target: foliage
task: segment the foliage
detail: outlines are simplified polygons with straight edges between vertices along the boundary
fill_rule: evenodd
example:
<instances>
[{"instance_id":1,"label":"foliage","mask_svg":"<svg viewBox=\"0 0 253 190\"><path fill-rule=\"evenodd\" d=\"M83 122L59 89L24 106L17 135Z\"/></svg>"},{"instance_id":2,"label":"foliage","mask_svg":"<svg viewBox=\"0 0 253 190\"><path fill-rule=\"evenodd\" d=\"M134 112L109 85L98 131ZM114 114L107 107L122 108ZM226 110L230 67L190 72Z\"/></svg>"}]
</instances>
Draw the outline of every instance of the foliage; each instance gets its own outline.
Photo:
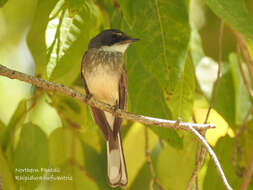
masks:
<instances>
[{"instance_id":1,"label":"foliage","mask_svg":"<svg viewBox=\"0 0 253 190\"><path fill-rule=\"evenodd\" d=\"M176 119L180 117L185 121L195 121L201 123L206 114L212 96L218 68L217 62L221 61L221 76L211 114L212 121L217 124L221 119L228 127L217 126L225 136L221 138L218 132L213 132L211 137L207 139L214 147L229 182L234 189L238 189L243 179L243 174L237 171L246 171L248 166L252 149L253 124L252 119L252 100L242 75L243 71L250 90L253 86L244 56L237 53L235 37L231 31L236 32L241 35L253 60L253 20L252 15L253 5L243 0L137 0L38 0L14 1L0 0L0 42L5 46L0 48L1 63L31 73L44 79L60 83L84 93L80 72L82 56L87 49L89 40L102 30L109 28L117 28L132 36L141 40L127 49L125 59L128 76L128 86L129 98L128 111L138 114L167 119ZM0 77L0 183L4 190L26 189L48 190L68 189L110 190L106 180L106 152L105 143L101 133L93 121L87 105L65 96L42 91L35 87L25 86L22 98L17 98L18 93L11 82ZM189 133L124 121L122 128L123 144L128 172L129 183L126 189L133 190L145 190L150 188L152 177L145 153L145 127L148 127L148 143L155 175L165 189L185 189L194 168L198 147L194 138ZM223 185L212 161L207 159L199 174L199 189L224 189ZM219 20L225 21L225 27L222 47L218 47ZM22 62L18 56L22 55L28 47L32 57ZM31 177L45 177L44 180L18 180L16 176ZM243 125L247 128L235 140L235 135ZM49 180L50 176L67 178L64 180ZM29 11L22 18L23 8L28 6ZM21 47L16 54L12 56L13 47ZM218 51L222 51L222 61L217 57ZM32 172L20 171L26 168L37 170ZM14 100L20 100L16 106L9 103ZM58 169L55 173L40 169ZM252 182L247 189L253 189ZM238 60L238 56L241 60L241 69ZM159 189L155 183L153 189ZM21 29L17 30L17 23ZM217 143L211 140L218 139ZM8 37L9 32L13 38Z\"/></svg>"}]
</instances>

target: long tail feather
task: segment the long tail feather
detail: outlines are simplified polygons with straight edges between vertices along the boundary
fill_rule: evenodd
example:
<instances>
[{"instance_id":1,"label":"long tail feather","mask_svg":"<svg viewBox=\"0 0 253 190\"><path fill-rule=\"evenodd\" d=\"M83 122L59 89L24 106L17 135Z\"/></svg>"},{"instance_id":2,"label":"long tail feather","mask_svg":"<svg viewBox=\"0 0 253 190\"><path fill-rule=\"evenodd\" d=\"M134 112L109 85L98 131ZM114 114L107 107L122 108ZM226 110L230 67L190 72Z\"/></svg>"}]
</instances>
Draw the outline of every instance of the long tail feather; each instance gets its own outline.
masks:
<instances>
[{"instance_id":1,"label":"long tail feather","mask_svg":"<svg viewBox=\"0 0 253 190\"><path fill-rule=\"evenodd\" d=\"M119 132L116 137L113 137L113 135L109 135L109 137L107 143L107 171L109 184L113 187L120 186L124 186L128 183L127 174L125 163L122 146L121 143L121 138Z\"/></svg>"}]
</instances>

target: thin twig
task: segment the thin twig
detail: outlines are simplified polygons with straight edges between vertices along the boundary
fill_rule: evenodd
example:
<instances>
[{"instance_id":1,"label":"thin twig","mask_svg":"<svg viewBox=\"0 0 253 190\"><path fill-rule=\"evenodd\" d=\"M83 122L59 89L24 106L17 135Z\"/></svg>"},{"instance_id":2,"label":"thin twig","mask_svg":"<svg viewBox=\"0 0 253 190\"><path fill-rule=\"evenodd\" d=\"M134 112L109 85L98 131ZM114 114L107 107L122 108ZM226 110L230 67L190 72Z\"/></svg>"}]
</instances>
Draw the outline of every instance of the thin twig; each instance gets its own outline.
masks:
<instances>
[{"instance_id":1,"label":"thin twig","mask_svg":"<svg viewBox=\"0 0 253 190\"><path fill-rule=\"evenodd\" d=\"M202 145L200 149L200 152L196 159L196 162L195 167L193 171L190 179L187 186L186 190L191 190L193 186L194 182L196 182L195 178L196 179L198 175L198 173L203 164L205 158L206 150L205 146ZM206 131L202 132L202 135L204 139L205 137L205 132ZM199 146L199 143L196 145Z\"/></svg>"},{"instance_id":2,"label":"thin twig","mask_svg":"<svg viewBox=\"0 0 253 190\"><path fill-rule=\"evenodd\" d=\"M222 44L224 25L224 23L221 19L220 27L218 43L218 67L217 76L213 89L212 95L210 100L210 104L208 109L204 123L206 124L208 120L210 113L210 112L213 107L215 100L218 88L218 84L219 84L221 68L222 56ZM203 164L205 158L206 152L206 148L202 145L201 147L200 154L198 157L198 159L195 165L195 167L191 177L189 181L186 189L189 190L191 190L195 181L196 177L197 179L198 173ZM206 129L198 132L205 138Z\"/></svg>"},{"instance_id":3,"label":"thin twig","mask_svg":"<svg viewBox=\"0 0 253 190\"><path fill-rule=\"evenodd\" d=\"M56 92L72 97L78 100L86 103L91 106L96 107L102 110L112 113L118 117L133 121L139 122L144 124L158 127L171 128L176 130L179 129L185 130L192 133L207 149L216 166L221 177L223 182L228 190L233 189L229 185L227 181L221 168L217 158L213 151L206 141L196 130L205 130L211 128L215 128L215 124L198 124L194 123L180 122L176 126L177 121L169 120L138 115L132 113L126 112L120 109L115 109L115 107L104 103L94 99L94 98L83 95L83 94L65 86L64 85L51 82L29 75L16 71L10 69L0 64L0 75L5 76L12 79L17 79L32 84L45 90Z\"/></svg>"},{"instance_id":4,"label":"thin twig","mask_svg":"<svg viewBox=\"0 0 253 190\"><path fill-rule=\"evenodd\" d=\"M172 120L168 120L139 115L133 114L120 109L116 109L112 106L108 104L106 104L91 97L92 98L90 98L79 92L65 86L61 84L59 84L52 82L46 81L46 80L29 75L13 70L9 69L6 67L2 65L0 65L0 75L5 76L12 79L17 79L32 84L45 90L56 92L69 96L76 99L77 100L81 101L105 111L112 113L117 116L128 120L135 121L148 125L160 126L161 127L168 128L181 129L185 130L187 128L191 125L195 128L199 130L200 129L204 129L215 128L215 124L198 124L194 123L182 122L177 126L175 126L176 121Z\"/></svg>"},{"instance_id":5,"label":"thin twig","mask_svg":"<svg viewBox=\"0 0 253 190\"><path fill-rule=\"evenodd\" d=\"M248 68L249 76L250 76L251 84L253 84L253 62L252 60L246 44L244 40L243 39L243 38L239 33L234 30L232 30L232 31L236 37L238 42L239 42L240 48L241 46L242 53L245 59L246 64Z\"/></svg>"},{"instance_id":6,"label":"thin twig","mask_svg":"<svg viewBox=\"0 0 253 190\"><path fill-rule=\"evenodd\" d=\"M165 189L159 181L156 176L154 170L151 159L149 148L149 144L148 131L146 126L145 128L145 154L147 161L148 166L150 175L151 175L150 188L150 190L153 190L153 184L156 184L160 190L165 190Z\"/></svg>"},{"instance_id":7,"label":"thin twig","mask_svg":"<svg viewBox=\"0 0 253 190\"><path fill-rule=\"evenodd\" d=\"M199 133L198 132L198 131L191 126L186 130L188 131L194 135L197 139L198 140L203 144L201 145L204 145L213 161L214 161L214 163L222 180L222 181L225 186L227 190L232 190L232 189L229 184L226 178L219 162L215 154L212 149L203 136Z\"/></svg>"},{"instance_id":8,"label":"thin twig","mask_svg":"<svg viewBox=\"0 0 253 190\"><path fill-rule=\"evenodd\" d=\"M239 42L237 41L236 47L237 51L237 60L239 67L240 71L243 81L244 84L246 88L251 99L253 99L253 93L246 78L242 65L241 60L241 55Z\"/></svg>"},{"instance_id":9,"label":"thin twig","mask_svg":"<svg viewBox=\"0 0 253 190\"><path fill-rule=\"evenodd\" d=\"M220 28L218 44L218 67L217 78L214 85L213 90L212 96L211 98L209 107L206 115L206 119L205 119L204 123L207 123L209 115L214 103L216 96L218 88L218 84L219 84L221 68L222 54L222 45L223 33L224 27L224 23L221 19Z\"/></svg>"},{"instance_id":10,"label":"thin twig","mask_svg":"<svg viewBox=\"0 0 253 190\"><path fill-rule=\"evenodd\" d=\"M250 182L251 178L253 175L253 148L251 154L251 155L248 168L247 169L244 174L242 183L240 187L240 190L246 190Z\"/></svg>"},{"instance_id":11,"label":"thin twig","mask_svg":"<svg viewBox=\"0 0 253 190\"><path fill-rule=\"evenodd\" d=\"M236 161L238 149L239 149L238 144L240 137L247 128L246 127L246 122L247 122L249 117L253 112L253 104L250 109L248 111L246 115L244 120L243 120L241 128L238 130L236 134L234 139L234 143L232 157L232 164L237 175L239 176L243 175L240 173L242 173L240 167L238 172Z\"/></svg>"}]
</instances>

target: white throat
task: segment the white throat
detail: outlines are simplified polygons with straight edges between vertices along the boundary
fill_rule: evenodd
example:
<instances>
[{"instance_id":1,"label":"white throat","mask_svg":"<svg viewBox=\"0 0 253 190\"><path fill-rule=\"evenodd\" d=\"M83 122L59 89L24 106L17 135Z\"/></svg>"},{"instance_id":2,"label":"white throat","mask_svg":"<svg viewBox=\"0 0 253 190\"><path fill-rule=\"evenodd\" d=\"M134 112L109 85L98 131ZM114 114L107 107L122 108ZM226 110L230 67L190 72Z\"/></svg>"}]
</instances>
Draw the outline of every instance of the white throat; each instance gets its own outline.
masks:
<instances>
[{"instance_id":1,"label":"white throat","mask_svg":"<svg viewBox=\"0 0 253 190\"><path fill-rule=\"evenodd\" d=\"M102 46L101 49L105 50L103 51L107 51L116 52L114 51L124 53L128 47L129 45L129 43L124 43L126 44L117 44L110 46Z\"/></svg>"}]
</instances>

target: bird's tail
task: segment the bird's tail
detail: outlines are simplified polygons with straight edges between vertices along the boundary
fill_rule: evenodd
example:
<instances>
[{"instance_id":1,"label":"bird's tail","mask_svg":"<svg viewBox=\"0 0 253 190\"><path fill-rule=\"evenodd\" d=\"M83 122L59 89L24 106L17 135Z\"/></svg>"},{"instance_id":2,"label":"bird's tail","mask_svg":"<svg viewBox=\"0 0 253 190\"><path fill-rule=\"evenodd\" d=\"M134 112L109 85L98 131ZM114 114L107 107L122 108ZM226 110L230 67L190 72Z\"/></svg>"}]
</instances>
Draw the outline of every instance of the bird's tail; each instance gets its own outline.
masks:
<instances>
[{"instance_id":1,"label":"bird's tail","mask_svg":"<svg viewBox=\"0 0 253 190\"><path fill-rule=\"evenodd\" d=\"M109 184L113 187L119 186L123 186L127 185L128 180L127 176L127 172L125 162L122 146L121 141L121 137L119 131L118 133L116 136L116 137L112 134L113 135L109 135L107 142L107 171Z\"/></svg>"}]
</instances>

